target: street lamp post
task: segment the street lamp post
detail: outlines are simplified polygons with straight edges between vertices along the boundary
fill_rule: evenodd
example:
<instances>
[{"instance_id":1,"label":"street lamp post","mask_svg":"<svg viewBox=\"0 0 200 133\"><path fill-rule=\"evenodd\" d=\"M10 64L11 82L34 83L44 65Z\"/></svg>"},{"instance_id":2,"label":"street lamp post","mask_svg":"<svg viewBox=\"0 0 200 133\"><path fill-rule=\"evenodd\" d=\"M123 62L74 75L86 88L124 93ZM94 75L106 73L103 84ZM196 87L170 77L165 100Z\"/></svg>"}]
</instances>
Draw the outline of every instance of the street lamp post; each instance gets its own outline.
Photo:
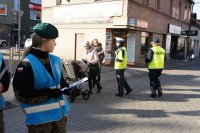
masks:
<instances>
[{"instance_id":1,"label":"street lamp post","mask_svg":"<svg viewBox=\"0 0 200 133\"><path fill-rule=\"evenodd\" d=\"M20 0L18 0L18 13L17 11L18 15L17 13L18 17L18 57L20 61L20 50L21 36L21 13L20 15L21 11Z\"/></svg>"}]
</instances>

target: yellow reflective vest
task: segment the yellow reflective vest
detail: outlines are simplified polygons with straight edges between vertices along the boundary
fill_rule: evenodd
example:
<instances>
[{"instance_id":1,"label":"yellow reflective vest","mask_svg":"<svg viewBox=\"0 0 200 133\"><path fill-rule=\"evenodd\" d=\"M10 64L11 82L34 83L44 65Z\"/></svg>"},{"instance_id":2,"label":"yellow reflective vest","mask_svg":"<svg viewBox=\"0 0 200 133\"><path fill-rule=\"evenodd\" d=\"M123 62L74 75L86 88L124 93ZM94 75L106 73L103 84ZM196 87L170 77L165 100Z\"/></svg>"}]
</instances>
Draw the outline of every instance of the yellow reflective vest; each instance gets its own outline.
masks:
<instances>
[{"instance_id":1,"label":"yellow reflective vest","mask_svg":"<svg viewBox=\"0 0 200 133\"><path fill-rule=\"evenodd\" d=\"M148 69L160 69L164 68L164 62L165 54L165 50L159 46L154 46L156 47L150 48L152 49L154 53L152 61L149 63L148 64Z\"/></svg>"},{"instance_id":2,"label":"yellow reflective vest","mask_svg":"<svg viewBox=\"0 0 200 133\"><path fill-rule=\"evenodd\" d=\"M114 68L117 69L123 69L127 68L127 52L125 47L120 47L122 48L118 48L115 52L115 63ZM117 58L121 60L122 60L122 62L116 61ZM123 53L124 51L124 58L123 56L122 52Z\"/></svg>"}]
</instances>

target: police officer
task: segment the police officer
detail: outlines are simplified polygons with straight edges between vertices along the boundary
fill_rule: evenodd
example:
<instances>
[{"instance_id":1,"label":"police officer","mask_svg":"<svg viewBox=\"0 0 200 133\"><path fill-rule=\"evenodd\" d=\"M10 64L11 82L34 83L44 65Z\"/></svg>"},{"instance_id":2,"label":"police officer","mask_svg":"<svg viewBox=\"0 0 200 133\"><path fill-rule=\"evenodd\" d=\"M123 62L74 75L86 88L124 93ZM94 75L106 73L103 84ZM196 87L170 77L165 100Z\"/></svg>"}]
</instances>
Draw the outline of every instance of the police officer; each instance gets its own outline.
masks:
<instances>
[{"instance_id":1,"label":"police officer","mask_svg":"<svg viewBox=\"0 0 200 133\"><path fill-rule=\"evenodd\" d=\"M127 92L126 93L127 96L132 90L132 88L130 87L125 79L124 74L125 70L127 67L127 53L126 49L123 45L124 41L124 39L117 37L116 38L116 42L117 50L115 52L115 62L114 67L116 71L116 75L118 86L118 93L114 95L121 97L125 96L124 95L124 88L125 88Z\"/></svg>"},{"instance_id":2,"label":"police officer","mask_svg":"<svg viewBox=\"0 0 200 133\"><path fill-rule=\"evenodd\" d=\"M0 52L0 74L2 77L0 79L0 133L4 133L4 128L3 113L3 109L5 105L4 98L2 94L3 93L7 91L9 87L10 81L10 76L8 70L6 69L2 54Z\"/></svg>"},{"instance_id":3,"label":"police officer","mask_svg":"<svg viewBox=\"0 0 200 133\"><path fill-rule=\"evenodd\" d=\"M151 90L151 94L150 96L154 98L156 98L157 94L156 96L156 89L158 92L158 97L161 97L163 95L160 80L159 82L159 78L161 74L164 67L165 55L165 51L164 49L160 47L160 43L158 38L155 38L153 42L151 42L152 48L148 51L147 58L146 56L145 61L147 64L149 72L150 86Z\"/></svg>"},{"instance_id":4,"label":"police officer","mask_svg":"<svg viewBox=\"0 0 200 133\"><path fill-rule=\"evenodd\" d=\"M92 95L92 89L94 86L95 83L97 86L97 93L101 93L100 92L102 89L102 87L99 82L96 78L99 72L99 59L98 54L95 48L91 46L89 41L84 41L83 44L84 49L85 47L85 52L83 56L83 62L88 65L89 69L88 74L88 80L90 92Z\"/></svg>"},{"instance_id":5,"label":"police officer","mask_svg":"<svg viewBox=\"0 0 200 133\"><path fill-rule=\"evenodd\" d=\"M48 23L39 23L33 27L32 41L32 45L28 48L26 50L25 58L20 62L16 70L13 81L13 86L16 98L19 102L21 107L25 113L26 117L26 121L25 122L28 128L28 133L66 133L66 125L67 117L69 109L69 104L67 100L65 100L63 94L68 94L69 92L67 90L63 92L60 88L67 87L68 85L64 80L62 73L61 63L60 59L56 56L49 53L52 53L56 44L55 40L58 36L58 31L56 27Z\"/></svg>"}]
</instances>

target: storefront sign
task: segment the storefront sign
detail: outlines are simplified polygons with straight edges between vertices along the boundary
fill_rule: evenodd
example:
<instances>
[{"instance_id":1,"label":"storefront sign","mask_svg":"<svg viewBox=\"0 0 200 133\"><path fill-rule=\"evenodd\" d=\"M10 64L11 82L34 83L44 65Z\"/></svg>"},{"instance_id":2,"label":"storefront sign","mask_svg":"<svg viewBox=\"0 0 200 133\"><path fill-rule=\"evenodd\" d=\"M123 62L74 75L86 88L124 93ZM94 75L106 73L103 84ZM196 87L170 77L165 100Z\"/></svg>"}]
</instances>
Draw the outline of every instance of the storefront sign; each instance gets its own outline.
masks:
<instances>
[{"instance_id":1,"label":"storefront sign","mask_svg":"<svg viewBox=\"0 0 200 133\"><path fill-rule=\"evenodd\" d=\"M29 9L36 10L40 10L41 12L41 6L36 5L32 4L29 4Z\"/></svg>"},{"instance_id":2,"label":"storefront sign","mask_svg":"<svg viewBox=\"0 0 200 133\"><path fill-rule=\"evenodd\" d=\"M196 30L189 30L191 31L187 30L189 31L181 31L181 35L195 36L199 35L198 34L198 31Z\"/></svg>"},{"instance_id":3,"label":"storefront sign","mask_svg":"<svg viewBox=\"0 0 200 133\"><path fill-rule=\"evenodd\" d=\"M114 1L110 2L102 2L86 4L74 5L69 6L65 5L61 6L53 7L53 22L56 23L112 23L112 16L122 16L123 1Z\"/></svg>"},{"instance_id":4,"label":"storefront sign","mask_svg":"<svg viewBox=\"0 0 200 133\"><path fill-rule=\"evenodd\" d=\"M136 19L132 18L129 18L125 16L120 16L122 17L113 17L113 25L118 26L116 25L124 26L128 26L126 25L131 26L136 26Z\"/></svg>"},{"instance_id":5,"label":"storefront sign","mask_svg":"<svg viewBox=\"0 0 200 133\"><path fill-rule=\"evenodd\" d=\"M7 15L7 6L3 4L0 4L0 15Z\"/></svg>"},{"instance_id":6,"label":"storefront sign","mask_svg":"<svg viewBox=\"0 0 200 133\"><path fill-rule=\"evenodd\" d=\"M41 4L40 5L42 4L42 0L30 0L31 3Z\"/></svg>"},{"instance_id":7,"label":"storefront sign","mask_svg":"<svg viewBox=\"0 0 200 133\"><path fill-rule=\"evenodd\" d=\"M148 28L148 22L143 20L137 20L137 27L142 28L146 28L144 29Z\"/></svg>"},{"instance_id":8,"label":"storefront sign","mask_svg":"<svg viewBox=\"0 0 200 133\"><path fill-rule=\"evenodd\" d=\"M181 32L181 27L175 25L169 24L169 33L179 34L180 36Z\"/></svg>"},{"instance_id":9,"label":"storefront sign","mask_svg":"<svg viewBox=\"0 0 200 133\"><path fill-rule=\"evenodd\" d=\"M128 18L128 26L136 26L136 19L132 18Z\"/></svg>"}]
</instances>

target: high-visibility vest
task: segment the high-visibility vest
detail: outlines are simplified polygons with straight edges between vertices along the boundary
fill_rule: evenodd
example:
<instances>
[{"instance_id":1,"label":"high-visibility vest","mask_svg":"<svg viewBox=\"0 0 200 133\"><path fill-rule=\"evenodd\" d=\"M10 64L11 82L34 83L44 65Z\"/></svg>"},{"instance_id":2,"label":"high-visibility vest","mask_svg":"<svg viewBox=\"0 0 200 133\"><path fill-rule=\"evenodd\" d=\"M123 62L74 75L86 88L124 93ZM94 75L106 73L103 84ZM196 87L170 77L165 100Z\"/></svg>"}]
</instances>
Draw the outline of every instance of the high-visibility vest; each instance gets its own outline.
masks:
<instances>
[{"instance_id":1,"label":"high-visibility vest","mask_svg":"<svg viewBox=\"0 0 200 133\"><path fill-rule=\"evenodd\" d=\"M4 98L2 94L0 94L0 110L4 108L5 104ZM1 53L0 54L0 71L1 69L3 61L3 57ZM2 72L0 72L0 73L1 73Z\"/></svg>"},{"instance_id":2,"label":"high-visibility vest","mask_svg":"<svg viewBox=\"0 0 200 133\"><path fill-rule=\"evenodd\" d=\"M115 60L118 58L119 59L123 61L121 62L115 61L115 65L114 66L115 69L123 69L127 68L127 52L125 47L120 47L122 48L118 48L115 52ZM124 56L123 58L122 51L124 52Z\"/></svg>"},{"instance_id":3,"label":"high-visibility vest","mask_svg":"<svg viewBox=\"0 0 200 133\"><path fill-rule=\"evenodd\" d=\"M22 108L26 115L26 119L25 123L28 125L36 125L51 122L60 120L63 116L67 116L69 109L69 104L67 100L65 100L63 95L58 98L51 98L47 101L43 103L39 104L34 104L20 103L21 108ZM56 88L60 88L61 72L61 63L59 58L53 55L49 54L50 63L52 70L54 78L54 80L52 77L46 69L44 65L33 55L31 54L27 54L29 55L25 57L25 60L29 61L31 65L33 71L34 79L34 88L37 89L49 88L53 89Z\"/></svg>"},{"instance_id":4,"label":"high-visibility vest","mask_svg":"<svg viewBox=\"0 0 200 133\"><path fill-rule=\"evenodd\" d=\"M154 53L152 61L148 63L148 69L160 69L164 68L164 62L165 54L165 50L159 46L153 46L155 47L151 48L152 49Z\"/></svg>"}]
</instances>

